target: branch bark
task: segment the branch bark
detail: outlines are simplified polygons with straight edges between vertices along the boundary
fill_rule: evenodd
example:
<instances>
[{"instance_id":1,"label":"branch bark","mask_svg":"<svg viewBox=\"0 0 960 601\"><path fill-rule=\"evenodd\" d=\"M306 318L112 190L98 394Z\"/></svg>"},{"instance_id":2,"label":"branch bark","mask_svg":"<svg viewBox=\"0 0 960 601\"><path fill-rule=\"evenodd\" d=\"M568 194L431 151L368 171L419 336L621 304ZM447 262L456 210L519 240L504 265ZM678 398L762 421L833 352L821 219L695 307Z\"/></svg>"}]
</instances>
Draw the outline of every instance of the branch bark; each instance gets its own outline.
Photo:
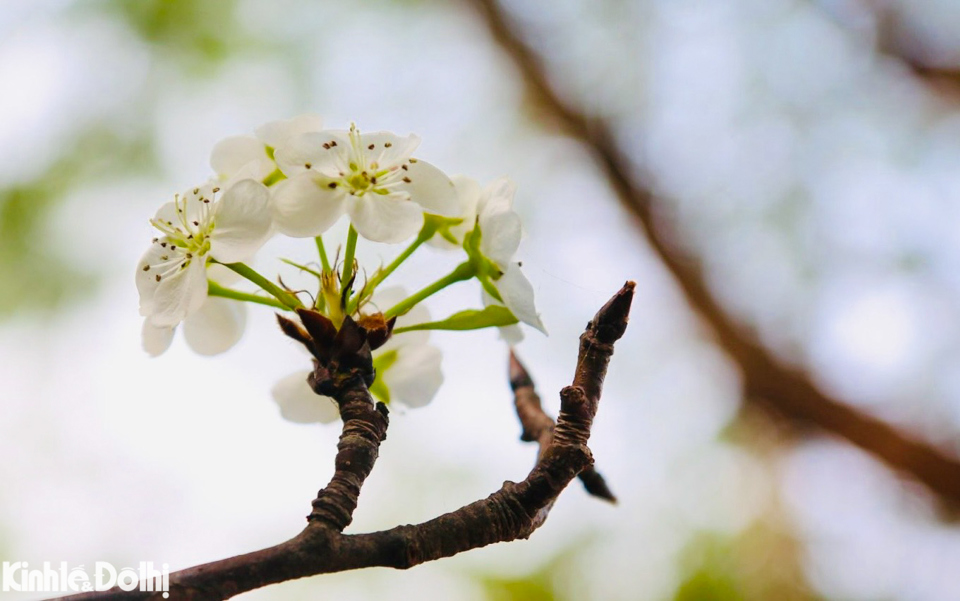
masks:
<instances>
[{"instance_id":1,"label":"branch bark","mask_svg":"<svg viewBox=\"0 0 960 601\"><path fill-rule=\"evenodd\" d=\"M540 57L528 46L495 0L472 0L498 45L508 54L518 68L531 92L536 95L540 107L556 120L562 128L591 151L620 202L635 218L636 224L659 258L673 275L690 306L714 331L718 344L737 364L743 376L745 400L787 418L795 424L814 426L855 444L896 470L910 475L945 500L954 503L960 502L960 462L928 444L905 435L889 424L852 407L818 389L802 371L784 365L762 346L745 334L713 296L695 260L683 254L673 243L677 236L663 219L658 219L657 202L652 193L634 178L630 161L620 150L608 126L601 119L591 119L575 106L562 100L551 85Z\"/></svg>"},{"instance_id":2,"label":"branch bark","mask_svg":"<svg viewBox=\"0 0 960 601\"><path fill-rule=\"evenodd\" d=\"M616 342L625 332L635 284L628 281L593 318L580 338L580 349L573 384L561 390L561 409L549 440L544 436L538 460L529 475L520 483L507 482L490 496L426 522L367 534L342 534L350 521L364 480L374 466L380 442L385 438L387 422L384 405L374 405L367 389L371 367L363 327L338 338L355 351L352 355L335 352L330 363L317 362L310 384L337 400L345 421L336 459L336 471L329 485L318 493L306 528L295 538L270 548L182 570L170 575L170 599L195 601L220 600L267 585L315 575L376 566L403 569L491 544L527 538L545 521L556 498L573 478L593 464L588 442L592 422L598 408L605 374ZM163 593L113 590L66 597L73 600L136 599L161 599ZM309 333L281 320L284 331L307 344ZM346 323L341 330L356 326Z\"/></svg>"}]
</instances>

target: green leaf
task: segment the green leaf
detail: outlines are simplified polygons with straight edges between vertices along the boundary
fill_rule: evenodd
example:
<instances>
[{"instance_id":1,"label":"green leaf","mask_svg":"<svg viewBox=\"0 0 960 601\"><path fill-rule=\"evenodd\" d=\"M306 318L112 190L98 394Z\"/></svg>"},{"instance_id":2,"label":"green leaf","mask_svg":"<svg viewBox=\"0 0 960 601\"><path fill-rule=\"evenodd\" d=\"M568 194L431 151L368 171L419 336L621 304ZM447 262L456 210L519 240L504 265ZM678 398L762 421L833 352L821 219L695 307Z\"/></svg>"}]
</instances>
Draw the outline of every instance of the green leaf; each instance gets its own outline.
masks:
<instances>
[{"instance_id":1,"label":"green leaf","mask_svg":"<svg viewBox=\"0 0 960 601\"><path fill-rule=\"evenodd\" d=\"M489 306L482 310L471 309L459 312L441 321L430 322L408 326L395 328L393 333L397 334L410 331L425 330L450 330L461 331L512 325L520 321L504 306Z\"/></svg>"}]
</instances>

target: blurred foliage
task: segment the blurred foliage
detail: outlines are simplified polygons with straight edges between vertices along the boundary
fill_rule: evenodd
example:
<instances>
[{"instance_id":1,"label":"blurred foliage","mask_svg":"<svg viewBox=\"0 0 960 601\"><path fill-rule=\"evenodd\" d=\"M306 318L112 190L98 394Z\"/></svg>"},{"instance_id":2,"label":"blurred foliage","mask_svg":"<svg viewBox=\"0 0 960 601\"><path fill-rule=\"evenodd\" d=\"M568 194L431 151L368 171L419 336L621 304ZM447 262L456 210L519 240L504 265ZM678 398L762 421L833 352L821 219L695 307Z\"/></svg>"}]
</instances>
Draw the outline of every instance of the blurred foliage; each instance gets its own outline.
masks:
<instances>
[{"instance_id":1,"label":"blurred foliage","mask_svg":"<svg viewBox=\"0 0 960 601\"><path fill-rule=\"evenodd\" d=\"M88 182L123 172L127 175L145 171L155 163L151 143L140 136L122 135L104 126L96 125L77 136L73 142L66 144L61 155L42 173L30 181L15 183L0 190L0 303L0 320L19 310L41 311L50 310L77 299L79 295L90 291L98 276L93 269L83 270L57 246L49 243L49 219L66 196Z\"/></svg>"},{"instance_id":2,"label":"blurred foliage","mask_svg":"<svg viewBox=\"0 0 960 601\"><path fill-rule=\"evenodd\" d=\"M237 0L102 0L93 10L114 13L140 37L151 44L156 52L173 59L188 71L209 69L242 50L249 50L252 41L245 32L237 18Z\"/></svg>"},{"instance_id":3,"label":"blurred foliage","mask_svg":"<svg viewBox=\"0 0 960 601\"><path fill-rule=\"evenodd\" d=\"M591 542L581 540L569 546L532 573L516 577L506 577L498 575L480 575L478 579L489 601L572 601L583 598L572 587L573 583L580 580L581 574L577 568L578 558Z\"/></svg>"},{"instance_id":4,"label":"blurred foliage","mask_svg":"<svg viewBox=\"0 0 960 601\"><path fill-rule=\"evenodd\" d=\"M808 590L799 559L799 547L790 535L764 521L759 521L735 537L731 538L705 532L693 538L684 551L681 560L682 583L674 594L674 601L747 601L776 599L780 601L811 601L818 598Z\"/></svg>"}]
</instances>

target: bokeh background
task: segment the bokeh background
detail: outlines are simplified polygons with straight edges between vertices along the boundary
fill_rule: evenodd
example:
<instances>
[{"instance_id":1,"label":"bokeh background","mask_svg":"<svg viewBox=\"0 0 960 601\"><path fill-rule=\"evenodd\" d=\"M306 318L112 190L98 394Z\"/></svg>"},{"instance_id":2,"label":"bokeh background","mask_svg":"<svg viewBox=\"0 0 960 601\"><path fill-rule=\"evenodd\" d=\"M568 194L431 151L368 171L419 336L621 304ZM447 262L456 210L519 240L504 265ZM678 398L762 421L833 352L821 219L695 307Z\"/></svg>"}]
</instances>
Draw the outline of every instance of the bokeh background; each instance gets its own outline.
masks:
<instances>
[{"instance_id":1,"label":"bokeh background","mask_svg":"<svg viewBox=\"0 0 960 601\"><path fill-rule=\"evenodd\" d=\"M950 0L636 0L460 2L429 0L3 0L0 7L0 478L0 558L7 561L134 564L148 560L181 568L274 544L298 532L315 493L331 474L338 428L285 423L268 396L273 381L307 365L303 354L278 333L268 308L250 307L245 339L225 356L199 358L179 338L164 356L152 360L141 351L134 268L153 234L147 220L163 201L209 176L209 150L221 138L306 111L322 114L330 126L420 134L420 156L451 173L514 178L527 235L520 253L551 336L530 332L519 350L551 412L572 373L579 333L590 316L627 278L639 282L630 328L617 348L591 443L598 466L620 499L616 507L591 498L574 482L532 540L494 546L403 572L381 569L319 577L251 592L247 599L629 600L650 599L960 599L957 473L960 422L960 5ZM396 412L379 462L362 495L352 532L418 522L485 496L531 467L536 449L521 443L506 378L506 348L493 331L433 336L444 352L445 385L429 408ZM275 257L314 261L310 242L275 240L262 251L258 269L293 277ZM394 278L412 289L437 277L450 258L422 252ZM436 317L480 303L476 282L447 290L429 303ZM526 66L490 28L498 18L538 57ZM362 244L360 258L374 266L385 249ZM537 89L535 67L568 113ZM630 179L629 195L611 185L618 173ZM903 452L903 439L920 441L925 453ZM603 159L615 153L614 178Z\"/></svg>"}]
</instances>

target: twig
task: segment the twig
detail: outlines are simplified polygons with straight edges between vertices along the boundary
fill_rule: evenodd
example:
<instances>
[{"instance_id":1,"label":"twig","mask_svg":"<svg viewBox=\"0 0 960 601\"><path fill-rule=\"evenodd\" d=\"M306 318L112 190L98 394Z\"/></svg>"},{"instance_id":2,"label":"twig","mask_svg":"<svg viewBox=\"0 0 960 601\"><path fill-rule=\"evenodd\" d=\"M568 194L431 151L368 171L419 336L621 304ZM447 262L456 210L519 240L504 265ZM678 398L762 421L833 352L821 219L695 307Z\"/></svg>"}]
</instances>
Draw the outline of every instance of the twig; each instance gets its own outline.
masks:
<instances>
[{"instance_id":1,"label":"twig","mask_svg":"<svg viewBox=\"0 0 960 601\"><path fill-rule=\"evenodd\" d=\"M514 404L522 429L521 440L538 443L541 455L549 446L552 441L555 427L554 421L544 412L540 399L535 390L534 384L527 371L511 350L509 361L509 370L510 384L515 396ZM613 503L618 502L601 474L591 465L579 473L578 477L589 494Z\"/></svg>"},{"instance_id":2,"label":"twig","mask_svg":"<svg viewBox=\"0 0 960 601\"><path fill-rule=\"evenodd\" d=\"M349 523L364 480L374 465L379 445L386 433L386 413L371 401L367 388L369 348L364 328L346 323L347 335L336 337L353 355L337 350L323 354L330 362L317 365L310 381L314 388L332 394L346 415L337 458L337 469L330 485L319 493L306 528L293 539L273 547L176 572L170 575L170 598L177 600L220 600L267 585L314 575L378 566L403 569L491 544L527 538L544 522L555 499L572 479L593 463L587 443L614 343L624 334L634 290L634 282L629 282L597 313L580 339L580 350L573 384L561 390L561 409L552 435L527 478L518 483L508 482L490 496L426 522L368 534L344 534L340 531ZM161 599L161 593L112 590L67 597L74 600L133 599ZM281 322L286 333L304 342L311 335L289 320ZM325 326L314 324L319 333Z\"/></svg>"},{"instance_id":3,"label":"twig","mask_svg":"<svg viewBox=\"0 0 960 601\"><path fill-rule=\"evenodd\" d=\"M493 37L519 68L529 88L539 98L539 106L550 114L571 135L592 151L609 183L624 207L632 213L639 228L649 241L654 251L674 276L689 304L713 328L719 345L738 365L743 376L745 399L800 424L815 426L857 445L895 469L909 474L947 501L960 502L960 462L926 443L912 439L892 426L831 397L813 385L806 374L781 363L757 342L746 336L713 296L696 262L682 253L672 242L677 237L664 219L658 219L656 201L651 192L630 176L633 170L603 121L589 118L570 104L561 100L549 82L540 59L524 42L495 0L473 0L486 22Z\"/></svg>"}]
</instances>

